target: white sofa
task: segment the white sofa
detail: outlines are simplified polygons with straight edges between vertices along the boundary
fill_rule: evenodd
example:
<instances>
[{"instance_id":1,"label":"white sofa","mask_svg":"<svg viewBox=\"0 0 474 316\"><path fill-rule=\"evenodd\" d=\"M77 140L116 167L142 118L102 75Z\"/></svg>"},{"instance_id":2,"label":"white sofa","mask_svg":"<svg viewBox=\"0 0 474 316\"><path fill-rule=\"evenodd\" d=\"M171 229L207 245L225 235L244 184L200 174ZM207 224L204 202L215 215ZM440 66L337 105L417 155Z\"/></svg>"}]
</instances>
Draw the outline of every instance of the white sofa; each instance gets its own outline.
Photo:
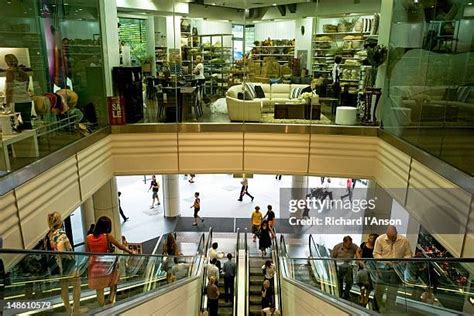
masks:
<instances>
[{"instance_id":1,"label":"white sofa","mask_svg":"<svg viewBox=\"0 0 474 316\"><path fill-rule=\"evenodd\" d=\"M242 85L231 86L226 93L226 100L229 118L232 121L244 121L257 122L261 121L262 113L272 113L275 103L290 101L290 93L292 88L301 87L303 88L309 86L306 84L277 84L269 85L271 84L252 83L252 84L261 86L266 98L256 98L252 100L244 100L238 99L238 93L243 92Z\"/></svg>"}]
</instances>

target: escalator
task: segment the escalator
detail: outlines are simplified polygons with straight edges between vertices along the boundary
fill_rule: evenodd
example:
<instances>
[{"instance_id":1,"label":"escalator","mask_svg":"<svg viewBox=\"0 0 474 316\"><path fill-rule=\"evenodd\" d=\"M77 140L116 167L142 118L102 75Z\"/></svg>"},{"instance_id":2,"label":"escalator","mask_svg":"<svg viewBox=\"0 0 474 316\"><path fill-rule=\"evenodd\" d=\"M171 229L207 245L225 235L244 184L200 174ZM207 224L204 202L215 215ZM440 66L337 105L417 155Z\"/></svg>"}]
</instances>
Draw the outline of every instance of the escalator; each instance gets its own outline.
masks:
<instances>
[{"instance_id":1,"label":"escalator","mask_svg":"<svg viewBox=\"0 0 474 316\"><path fill-rule=\"evenodd\" d=\"M61 287L67 287L71 304L74 300L72 296L73 289L79 289L80 308L75 310L75 314L96 313L100 312L108 314L107 310L114 308L114 314L121 310L127 310L129 302L144 295L148 295L195 280L201 274L204 261L205 234L201 234L192 255L180 256L176 259L161 255L159 250L163 242L163 238L158 239L153 254L140 255L110 254L95 254L79 252L64 253L35 250L0 249L0 257L2 261L9 264L0 279L1 296L0 301L4 301L0 309L3 315L14 315L26 312L30 314L69 314L61 297ZM89 288L89 269L94 269L95 273L100 270L100 276L108 275L113 271L118 271L119 279L115 303L101 307L97 301L96 291ZM172 260L176 263L176 271L180 272L172 284L166 279L168 263ZM70 262L67 269L58 267L58 262ZM110 292L106 288L105 293L106 299ZM93 260L94 264L90 265Z\"/></svg>"},{"instance_id":2,"label":"escalator","mask_svg":"<svg viewBox=\"0 0 474 316\"><path fill-rule=\"evenodd\" d=\"M231 253L234 262L238 263L239 259L239 250L241 245L240 241L241 237L239 228L235 233L215 233L210 229L205 249L206 256L208 254L209 250L214 242L218 243L218 251L222 253L222 258L219 259L223 268L225 262L227 261L226 254ZM224 283L224 276L221 272L218 284L219 291L220 293L218 303L218 316L230 316L237 315L237 306L238 280L237 276L239 272L238 264L236 264L236 274L234 280L233 297L230 297L226 303ZM206 270L202 278L202 296L200 306L201 313L207 311L207 290L208 280ZM206 267L209 263L209 258L206 258Z\"/></svg>"},{"instance_id":3,"label":"escalator","mask_svg":"<svg viewBox=\"0 0 474 316\"><path fill-rule=\"evenodd\" d=\"M339 298L339 284L337 276L338 266L343 261L327 257L330 251L325 247L316 243L313 236L309 235L309 257L289 257L285 236L281 235L279 245L280 277L287 282L322 299L328 299L328 306L336 307L349 314L372 314L376 313L396 315L469 315L474 313L474 292L470 285L474 284L472 279L467 282L467 286L448 286L444 284L434 286L431 277L435 268L448 262L460 262L473 268L474 260L468 258L464 259L443 258L435 259L415 258L394 260L374 259L364 259L365 268L369 273L374 288L378 287L379 293L386 289L387 293L379 295L380 302L375 302L374 297L375 290L370 291L369 302L365 304L360 303L359 298L361 291L357 283L357 273L361 260L344 261L344 264L352 265L354 283L352 287L349 299ZM386 276L386 265L388 261L400 280L399 284L388 283ZM395 293L393 301L389 301L388 293ZM423 295L426 299L429 293L433 296L431 300L422 300Z\"/></svg>"}]
</instances>

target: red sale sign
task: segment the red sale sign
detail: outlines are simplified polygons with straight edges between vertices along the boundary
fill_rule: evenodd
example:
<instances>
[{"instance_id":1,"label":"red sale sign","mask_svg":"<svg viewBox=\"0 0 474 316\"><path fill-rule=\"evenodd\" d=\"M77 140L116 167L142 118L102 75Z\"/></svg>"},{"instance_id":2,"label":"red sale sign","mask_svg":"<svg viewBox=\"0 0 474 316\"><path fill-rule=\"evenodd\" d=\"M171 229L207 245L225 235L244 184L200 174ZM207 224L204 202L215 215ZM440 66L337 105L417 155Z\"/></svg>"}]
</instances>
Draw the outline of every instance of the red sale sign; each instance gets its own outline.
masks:
<instances>
[{"instance_id":1,"label":"red sale sign","mask_svg":"<svg viewBox=\"0 0 474 316\"><path fill-rule=\"evenodd\" d=\"M115 96L113 97L108 97L108 105L109 121L111 125L122 125L126 124L125 109L124 98Z\"/></svg>"}]
</instances>

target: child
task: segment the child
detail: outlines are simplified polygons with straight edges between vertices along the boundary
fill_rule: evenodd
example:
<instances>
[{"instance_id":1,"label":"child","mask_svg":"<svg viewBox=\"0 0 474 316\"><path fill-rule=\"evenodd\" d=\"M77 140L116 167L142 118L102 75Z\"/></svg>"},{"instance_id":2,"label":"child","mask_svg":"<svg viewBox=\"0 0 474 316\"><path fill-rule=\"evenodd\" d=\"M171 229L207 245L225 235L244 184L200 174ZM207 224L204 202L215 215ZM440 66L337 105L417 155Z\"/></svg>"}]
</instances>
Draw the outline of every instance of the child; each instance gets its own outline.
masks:
<instances>
[{"instance_id":1,"label":"child","mask_svg":"<svg viewBox=\"0 0 474 316\"><path fill-rule=\"evenodd\" d=\"M359 302L364 306L366 306L369 300L369 296L371 289L370 278L368 270L363 267L360 267L359 271L357 273L357 283L360 288L360 293Z\"/></svg>"}]
</instances>

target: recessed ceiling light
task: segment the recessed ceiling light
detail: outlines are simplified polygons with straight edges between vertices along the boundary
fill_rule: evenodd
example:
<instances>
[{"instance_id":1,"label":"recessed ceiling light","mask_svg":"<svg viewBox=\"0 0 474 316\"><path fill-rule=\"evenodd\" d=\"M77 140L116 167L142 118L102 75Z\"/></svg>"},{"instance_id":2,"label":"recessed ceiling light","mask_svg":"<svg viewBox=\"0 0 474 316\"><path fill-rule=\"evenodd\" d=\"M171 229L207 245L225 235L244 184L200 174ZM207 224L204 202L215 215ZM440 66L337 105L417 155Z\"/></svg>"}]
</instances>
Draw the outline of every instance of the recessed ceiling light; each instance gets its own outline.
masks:
<instances>
[{"instance_id":1,"label":"recessed ceiling light","mask_svg":"<svg viewBox=\"0 0 474 316\"><path fill-rule=\"evenodd\" d=\"M77 10L81 11L84 9L80 8Z\"/></svg>"},{"instance_id":2,"label":"recessed ceiling light","mask_svg":"<svg viewBox=\"0 0 474 316\"><path fill-rule=\"evenodd\" d=\"M277 4L275 3L273 3L272 6L277 6Z\"/></svg>"},{"instance_id":3,"label":"recessed ceiling light","mask_svg":"<svg viewBox=\"0 0 474 316\"><path fill-rule=\"evenodd\" d=\"M214 6L217 4L215 2L211 4Z\"/></svg>"},{"instance_id":4,"label":"recessed ceiling light","mask_svg":"<svg viewBox=\"0 0 474 316\"><path fill-rule=\"evenodd\" d=\"M468 5L471 6L474 4L471 2L469 2Z\"/></svg>"}]
</instances>

